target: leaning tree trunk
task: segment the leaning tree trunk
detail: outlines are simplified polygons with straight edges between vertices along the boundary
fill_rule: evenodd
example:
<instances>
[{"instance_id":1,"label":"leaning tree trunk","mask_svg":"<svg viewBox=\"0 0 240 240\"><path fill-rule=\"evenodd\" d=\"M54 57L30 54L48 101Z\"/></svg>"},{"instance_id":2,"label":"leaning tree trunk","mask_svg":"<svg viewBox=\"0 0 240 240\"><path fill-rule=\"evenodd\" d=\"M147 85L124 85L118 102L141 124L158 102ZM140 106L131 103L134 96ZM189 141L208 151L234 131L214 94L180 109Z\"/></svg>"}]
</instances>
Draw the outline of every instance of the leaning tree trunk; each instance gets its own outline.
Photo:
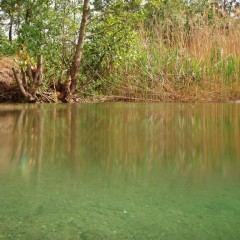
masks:
<instances>
[{"instance_id":1,"label":"leaning tree trunk","mask_svg":"<svg viewBox=\"0 0 240 240\"><path fill-rule=\"evenodd\" d=\"M77 81L77 77L80 67L80 62L82 57L83 51L83 47L85 35L86 27L87 22L89 13L89 4L90 0L84 0L83 8L83 12L81 22L78 39L75 52L69 72L68 76L65 82L65 87L64 92L65 98L64 100L68 102L70 97L70 93L73 93L76 89Z\"/></svg>"},{"instance_id":2,"label":"leaning tree trunk","mask_svg":"<svg viewBox=\"0 0 240 240\"><path fill-rule=\"evenodd\" d=\"M13 74L18 86L20 91L22 95L26 100L30 102L34 102L37 101L37 92L38 88L42 85L43 74L42 67L42 56L40 55L39 54L38 59L37 68L31 66L28 62L27 67L26 71L22 68L21 67L21 72L22 73L18 74L14 67L13 69L12 67ZM26 78L28 78L28 82L27 80Z\"/></svg>"}]
</instances>

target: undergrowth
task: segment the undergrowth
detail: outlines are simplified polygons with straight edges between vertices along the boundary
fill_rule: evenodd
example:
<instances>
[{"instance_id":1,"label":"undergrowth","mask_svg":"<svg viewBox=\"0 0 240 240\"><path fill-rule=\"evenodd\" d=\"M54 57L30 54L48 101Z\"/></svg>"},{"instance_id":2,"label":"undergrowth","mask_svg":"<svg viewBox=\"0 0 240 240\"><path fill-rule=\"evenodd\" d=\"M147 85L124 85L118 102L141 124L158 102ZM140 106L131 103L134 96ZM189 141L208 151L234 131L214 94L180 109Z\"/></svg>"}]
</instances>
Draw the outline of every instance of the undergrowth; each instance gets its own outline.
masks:
<instances>
[{"instance_id":1,"label":"undergrowth","mask_svg":"<svg viewBox=\"0 0 240 240\"><path fill-rule=\"evenodd\" d=\"M141 27L139 31L139 43L137 47L139 52L139 58L125 63L113 70L107 78L110 84L105 89L106 95L121 96L130 99L168 102L175 101L224 101L238 99L240 98L240 37L240 23L235 19L230 17L224 20L220 19L215 19L214 23L208 21L205 14L199 16L194 14L190 20L186 29L186 21L178 21L169 19L164 21L157 19L153 19L151 23L146 24Z\"/></svg>"}]
</instances>

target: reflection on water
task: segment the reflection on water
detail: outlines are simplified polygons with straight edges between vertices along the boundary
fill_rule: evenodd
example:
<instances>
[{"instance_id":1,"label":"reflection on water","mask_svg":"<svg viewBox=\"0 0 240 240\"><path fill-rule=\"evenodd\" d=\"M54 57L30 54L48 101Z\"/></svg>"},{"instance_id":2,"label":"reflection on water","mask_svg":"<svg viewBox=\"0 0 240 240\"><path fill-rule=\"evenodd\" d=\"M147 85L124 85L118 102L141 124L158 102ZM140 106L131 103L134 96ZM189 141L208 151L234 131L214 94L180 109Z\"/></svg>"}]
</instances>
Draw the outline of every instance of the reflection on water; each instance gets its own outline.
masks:
<instances>
[{"instance_id":1,"label":"reflection on water","mask_svg":"<svg viewBox=\"0 0 240 240\"><path fill-rule=\"evenodd\" d=\"M240 189L240 104L201 104L197 105L185 104L72 104L66 105L0 105L0 238L7 239L238 239L240 232L237 227L240 223Z\"/></svg>"}]
</instances>

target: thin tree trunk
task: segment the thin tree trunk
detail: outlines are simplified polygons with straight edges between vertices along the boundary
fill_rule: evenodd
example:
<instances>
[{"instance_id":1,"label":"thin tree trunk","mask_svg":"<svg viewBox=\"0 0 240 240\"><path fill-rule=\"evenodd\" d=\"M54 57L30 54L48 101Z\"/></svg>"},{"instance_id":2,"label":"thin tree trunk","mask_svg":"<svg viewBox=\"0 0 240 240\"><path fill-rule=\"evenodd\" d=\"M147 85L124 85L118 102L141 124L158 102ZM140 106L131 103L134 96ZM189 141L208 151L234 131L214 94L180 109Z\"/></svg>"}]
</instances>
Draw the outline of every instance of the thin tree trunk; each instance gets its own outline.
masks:
<instances>
[{"instance_id":1,"label":"thin tree trunk","mask_svg":"<svg viewBox=\"0 0 240 240\"><path fill-rule=\"evenodd\" d=\"M9 41L12 45L12 34L13 26L13 22L11 18L9 29Z\"/></svg>"},{"instance_id":2,"label":"thin tree trunk","mask_svg":"<svg viewBox=\"0 0 240 240\"><path fill-rule=\"evenodd\" d=\"M89 4L90 0L84 0L82 18L79 32L78 41L75 52L70 70L70 79L69 77L66 81L65 94L65 100L68 101L69 101L69 99L70 93L74 92L76 89L77 81L77 77L80 67L80 62L82 57L83 51L83 47L85 35L86 26L88 18L89 12Z\"/></svg>"},{"instance_id":3,"label":"thin tree trunk","mask_svg":"<svg viewBox=\"0 0 240 240\"><path fill-rule=\"evenodd\" d=\"M64 16L62 30L62 60L63 66L66 62L66 33L65 28L67 15L66 12L66 5L64 5L63 14Z\"/></svg>"},{"instance_id":4,"label":"thin tree trunk","mask_svg":"<svg viewBox=\"0 0 240 240\"><path fill-rule=\"evenodd\" d=\"M31 95L35 98L36 97L36 93L37 89L41 86L42 82L42 55L39 55L38 58L37 70L35 76L34 76L32 85L29 91Z\"/></svg>"}]
</instances>

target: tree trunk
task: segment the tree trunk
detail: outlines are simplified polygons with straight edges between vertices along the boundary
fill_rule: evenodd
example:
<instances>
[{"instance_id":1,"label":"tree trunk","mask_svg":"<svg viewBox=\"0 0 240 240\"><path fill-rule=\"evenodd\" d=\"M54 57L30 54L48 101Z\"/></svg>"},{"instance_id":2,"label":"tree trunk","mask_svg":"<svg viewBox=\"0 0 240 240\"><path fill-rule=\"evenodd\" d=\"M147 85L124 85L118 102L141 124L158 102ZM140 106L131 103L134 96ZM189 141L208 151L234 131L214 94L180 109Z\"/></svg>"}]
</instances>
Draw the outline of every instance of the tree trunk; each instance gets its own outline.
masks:
<instances>
[{"instance_id":1,"label":"tree trunk","mask_svg":"<svg viewBox=\"0 0 240 240\"><path fill-rule=\"evenodd\" d=\"M36 92L38 88L42 85L42 74L43 76L42 69L42 55L40 55L38 56L38 60L37 69L35 75L33 79L32 85L29 91L31 95L35 98L36 98Z\"/></svg>"},{"instance_id":2,"label":"tree trunk","mask_svg":"<svg viewBox=\"0 0 240 240\"><path fill-rule=\"evenodd\" d=\"M13 26L13 22L11 18L9 28L9 41L12 45L12 34Z\"/></svg>"},{"instance_id":3,"label":"tree trunk","mask_svg":"<svg viewBox=\"0 0 240 240\"><path fill-rule=\"evenodd\" d=\"M40 54L38 57L37 69L33 68L33 70L30 64L28 64L26 74L21 68L21 78L19 78L19 76L14 68L12 68L13 74L21 93L27 101L32 102L37 101L37 91L40 86L41 86L43 77L42 62L42 57ZM29 79L29 81L31 85L30 84L29 88L26 80L26 75Z\"/></svg>"},{"instance_id":4,"label":"tree trunk","mask_svg":"<svg viewBox=\"0 0 240 240\"><path fill-rule=\"evenodd\" d=\"M70 75L65 82L65 101L69 101L70 93L73 93L76 89L77 81L77 77L80 67L80 62L82 57L83 51L83 47L85 35L86 26L88 18L89 12L89 4L90 0L84 0L82 18L79 32L78 41L76 47L75 53L72 62L72 64L69 71L69 75Z\"/></svg>"}]
</instances>

